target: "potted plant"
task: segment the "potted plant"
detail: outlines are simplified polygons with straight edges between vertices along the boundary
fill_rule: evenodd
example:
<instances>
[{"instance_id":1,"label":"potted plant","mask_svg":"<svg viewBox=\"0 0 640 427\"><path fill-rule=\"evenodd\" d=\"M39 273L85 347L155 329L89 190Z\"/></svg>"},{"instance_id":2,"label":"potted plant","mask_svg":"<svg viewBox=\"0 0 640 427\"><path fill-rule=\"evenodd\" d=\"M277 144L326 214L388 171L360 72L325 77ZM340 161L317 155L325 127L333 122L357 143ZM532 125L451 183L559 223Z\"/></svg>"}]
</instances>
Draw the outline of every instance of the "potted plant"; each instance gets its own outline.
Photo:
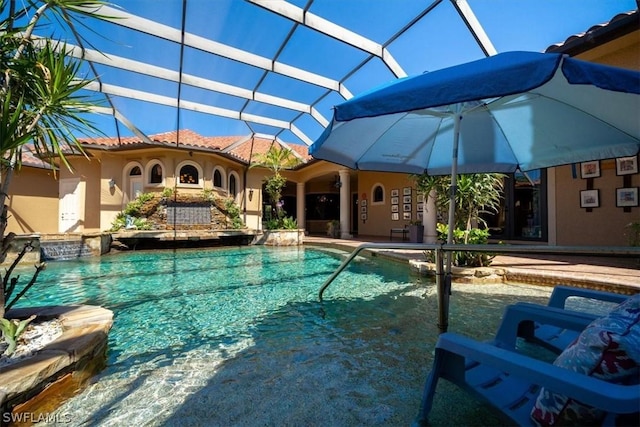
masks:
<instances>
[{"instance_id":1,"label":"potted plant","mask_svg":"<svg viewBox=\"0 0 640 427\"><path fill-rule=\"evenodd\" d=\"M327 223L327 236L334 238L340 238L341 231L340 226L340 221L338 220L332 220L328 222Z\"/></svg>"},{"instance_id":2,"label":"potted plant","mask_svg":"<svg viewBox=\"0 0 640 427\"><path fill-rule=\"evenodd\" d=\"M421 221L411 221L409 228L409 239L411 243L423 243L424 230L424 226Z\"/></svg>"}]
</instances>

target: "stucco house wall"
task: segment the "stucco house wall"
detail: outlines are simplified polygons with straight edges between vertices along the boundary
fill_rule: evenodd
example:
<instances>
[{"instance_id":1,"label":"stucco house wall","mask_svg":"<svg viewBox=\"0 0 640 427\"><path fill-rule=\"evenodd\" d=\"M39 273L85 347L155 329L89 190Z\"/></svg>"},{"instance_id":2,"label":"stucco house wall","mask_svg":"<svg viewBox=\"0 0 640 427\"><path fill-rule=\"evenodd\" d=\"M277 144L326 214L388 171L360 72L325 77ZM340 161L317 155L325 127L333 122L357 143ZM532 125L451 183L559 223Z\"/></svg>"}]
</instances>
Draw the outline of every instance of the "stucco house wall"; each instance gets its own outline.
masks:
<instances>
[{"instance_id":1,"label":"stucco house wall","mask_svg":"<svg viewBox=\"0 0 640 427\"><path fill-rule=\"evenodd\" d=\"M415 182L409 175L396 173L361 172L358 175L358 192L360 202L366 195L366 212L360 207L358 230L359 234L378 236L389 236L391 228L402 228L417 219L417 194L415 190ZM410 188L412 192L408 196L411 200L409 213L411 219L403 219L404 207L404 188ZM398 220L392 220L392 190L398 190ZM373 190L378 185L383 187L383 200L379 202L374 202ZM368 219L362 220L361 213L366 213Z\"/></svg>"},{"instance_id":2,"label":"stucco house wall","mask_svg":"<svg viewBox=\"0 0 640 427\"><path fill-rule=\"evenodd\" d=\"M625 246L629 244L626 233L625 226L631 222L640 220L640 210L636 207L626 212L620 207L616 207L616 188L623 188L623 177L616 175L614 160L606 160L601 162L601 176L593 179L593 188L599 190L600 207L590 209L580 208L580 190L587 190L587 180L580 178L580 172L579 167L566 166L561 168L556 168L556 175L558 190L555 202L557 217L557 240L559 245L574 245ZM632 185L636 187L640 186L640 174L631 175Z\"/></svg>"},{"instance_id":3,"label":"stucco house wall","mask_svg":"<svg viewBox=\"0 0 640 427\"><path fill-rule=\"evenodd\" d=\"M12 232L18 234L45 233L56 233L58 226L58 182L52 170L47 169L24 166L14 174L10 186L9 197L7 201L9 217L6 232Z\"/></svg>"}]
</instances>

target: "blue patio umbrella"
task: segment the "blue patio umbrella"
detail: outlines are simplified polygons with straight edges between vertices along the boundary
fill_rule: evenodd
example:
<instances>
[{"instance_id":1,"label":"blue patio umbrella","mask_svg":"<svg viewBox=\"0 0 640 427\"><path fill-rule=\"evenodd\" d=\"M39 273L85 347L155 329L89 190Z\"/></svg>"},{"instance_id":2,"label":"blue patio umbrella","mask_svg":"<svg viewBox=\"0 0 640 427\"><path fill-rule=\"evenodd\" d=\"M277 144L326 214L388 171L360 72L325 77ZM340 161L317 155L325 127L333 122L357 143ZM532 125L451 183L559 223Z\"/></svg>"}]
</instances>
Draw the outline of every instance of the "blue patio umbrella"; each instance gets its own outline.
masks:
<instances>
[{"instance_id":1,"label":"blue patio umbrella","mask_svg":"<svg viewBox=\"0 0 640 427\"><path fill-rule=\"evenodd\" d=\"M311 145L310 153L315 157L360 170L437 175L451 175L454 195L457 173L477 173L525 171L578 162L635 155L640 151L640 73L579 60L561 54L526 52L508 52L460 65L398 80L355 97L335 107L333 120L318 140ZM449 225L453 224L453 202L449 214ZM449 227L449 244L453 227Z\"/></svg>"},{"instance_id":2,"label":"blue patio umbrella","mask_svg":"<svg viewBox=\"0 0 640 427\"><path fill-rule=\"evenodd\" d=\"M640 150L640 72L581 61L561 54L526 52L508 52L460 65L398 80L355 97L335 107L333 119L318 140L311 145L310 152L314 157L360 170L452 176L452 186L447 243L452 243L454 223L456 179L458 173L508 173L594 160L637 155ZM447 273L451 271L450 255L447 261Z\"/></svg>"}]
</instances>

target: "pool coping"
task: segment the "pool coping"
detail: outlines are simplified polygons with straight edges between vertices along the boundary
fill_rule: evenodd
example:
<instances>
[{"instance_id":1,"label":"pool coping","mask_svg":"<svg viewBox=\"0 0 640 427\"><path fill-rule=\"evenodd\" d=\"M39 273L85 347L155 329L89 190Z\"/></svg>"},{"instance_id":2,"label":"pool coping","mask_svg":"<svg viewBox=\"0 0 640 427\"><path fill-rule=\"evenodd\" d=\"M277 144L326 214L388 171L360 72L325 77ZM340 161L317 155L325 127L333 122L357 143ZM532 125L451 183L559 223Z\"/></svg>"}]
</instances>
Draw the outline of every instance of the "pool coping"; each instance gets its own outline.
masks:
<instances>
[{"instance_id":1,"label":"pool coping","mask_svg":"<svg viewBox=\"0 0 640 427\"><path fill-rule=\"evenodd\" d=\"M597 275L592 271L580 271L566 272L545 268L541 265L536 265L529 268L507 265L502 262L484 267L452 267L453 280L457 283L495 283L496 281L516 283L523 283L547 286L565 285L632 295L640 291L640 282L609 274L603 269L602 273ZM392 261L408 264L412 271L423 276L435 276L435 264L426 261L422 250L365 249L362 253L371 256L379 256ZM330 247L350 252L363 241L313 238L305 240L305 246Z\"/></svg>"},{"instance_id":2,"label":"pool coping","mask_svg":"<svg viewBox=\"0 0 640 427\"><path fill-rule=\"evenodd\" d=\"M113 323L113 312L100 306L86 305L72 305L68 306L49 306L12 309L4 316L9 319L24 319L36 314L36 321L60 320L63 331L61 335L33 354L12 364L0 368L0 413L4 422L7 417L14 420L33 421L54 411L59 403L79 390L90 377L105 367L108 335Z\"/></svg>"}]
</instances>

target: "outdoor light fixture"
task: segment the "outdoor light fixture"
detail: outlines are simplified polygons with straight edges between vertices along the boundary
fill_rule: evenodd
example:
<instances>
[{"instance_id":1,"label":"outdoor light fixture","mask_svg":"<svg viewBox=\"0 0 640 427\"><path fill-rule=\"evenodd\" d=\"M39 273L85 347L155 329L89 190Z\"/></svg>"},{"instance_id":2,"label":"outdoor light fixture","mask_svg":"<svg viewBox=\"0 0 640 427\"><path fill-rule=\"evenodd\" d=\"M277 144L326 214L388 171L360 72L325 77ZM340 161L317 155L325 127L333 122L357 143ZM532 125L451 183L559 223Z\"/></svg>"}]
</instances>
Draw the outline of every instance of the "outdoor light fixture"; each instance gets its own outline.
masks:
<instances>
[{"instance_id":1,"label":"outdoor light fixture","mask_svg":"<svg viewBox=\"0 0 640 427\"><path fill-rule=\"evenodd\" d=\"M108 184L110 189L114 189L116 184L115 179L111 178L110 180L109 178Z\"/></svg>"},{"instance_id":2,"label":"outdoor light fixture","mask_svg":"<svg viewBox=\"0 0 640 427\"><path fill-rule=\"evenodd\" d=\"M336 175L333 183L333 187L338 189L341 188L342 184L342 183L339 176Z\"/></svg>"},{"instance_id":3,"label":"outdoor light fixture","mask_svg":"<svg viewBox=\"0 0 640 427\"><path fill-rule=\"evenodd\" d=\"M249 201L252 201L254 191L255 190L251 189L249 191Z\"/></svg>"}]
</instances>

